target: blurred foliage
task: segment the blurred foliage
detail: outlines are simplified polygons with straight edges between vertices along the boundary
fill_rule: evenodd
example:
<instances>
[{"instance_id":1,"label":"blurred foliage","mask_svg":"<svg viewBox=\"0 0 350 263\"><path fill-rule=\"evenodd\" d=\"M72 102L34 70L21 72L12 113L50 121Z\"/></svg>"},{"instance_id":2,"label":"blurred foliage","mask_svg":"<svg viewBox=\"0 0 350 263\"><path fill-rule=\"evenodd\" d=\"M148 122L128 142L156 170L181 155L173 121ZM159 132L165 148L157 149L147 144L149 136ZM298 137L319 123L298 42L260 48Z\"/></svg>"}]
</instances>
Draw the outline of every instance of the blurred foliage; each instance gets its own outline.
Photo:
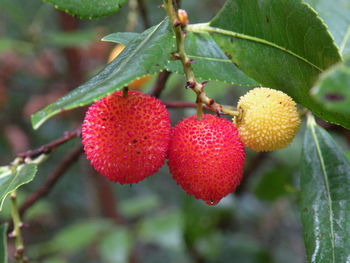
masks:
<instances>
[{"instance_id":1,"label":"blurred foliage","mask_svg":"<svg viewBox=\"0 0 350 263\"><path fill-rule=\"evenodd\" d=\"M286 149L267 154L262 161L257 162L259 154L247 150L246 171L250 170L249 181L241 192L224 198L217 206L212 207L185 194L171 178L167 167L163 166L157 174L136 185L126 186L111 183L95 174L84 157L69 170L46 198L35 204L26 214L25 221L31 226L23 230L27 253L32 262L56 263L103 262L124 263L128 262L157 263L171 262L244 263L302 263L306 261L298 208L296 204L299 199L299 161L304 131L302 127L293 143ZM44 106L54 101L85 81L105 66L109 52L115 44L99 41L102 37L110 33L125 31L129 8L125 4L118 14L95 20L79 20L67 15L40 1L0 0L0 165L8 165L17 153L32 149L59 137L66 131L77 127L81 124L85 108L61 114L50 120L35 133L31 128L30 115ZM67 153L81 141L75 139L58 148L40 168L34 181L22 188L18 198L20 203L41 186ZM225 1L202 0L198 1L183 1L183 8L187 10L192 23L209 21L220 8ZM211 81L206 88L207 94L223 104L233 105L249 88ZM162 95L163 101L178 100L195 101L195 94L184 89L185 79L180 75L172 74ZM164 17L164 11L158 8L160 1L145 1L151 25L159 23ZM169 109L173 123L195 112L195 109ZM346 135L341 129L329 128L342 147L349 152ZM0 215L1 222L9 221L9 204L7 199ZM143 32L144 26L139 15L136 26L136 32ZM148 91L154 86L155 76L143 90ZM13 252L14 243L10 241L8 250ZM111 193L113 198L108 200L107 193Z\"/></svg>"}]
</instances>

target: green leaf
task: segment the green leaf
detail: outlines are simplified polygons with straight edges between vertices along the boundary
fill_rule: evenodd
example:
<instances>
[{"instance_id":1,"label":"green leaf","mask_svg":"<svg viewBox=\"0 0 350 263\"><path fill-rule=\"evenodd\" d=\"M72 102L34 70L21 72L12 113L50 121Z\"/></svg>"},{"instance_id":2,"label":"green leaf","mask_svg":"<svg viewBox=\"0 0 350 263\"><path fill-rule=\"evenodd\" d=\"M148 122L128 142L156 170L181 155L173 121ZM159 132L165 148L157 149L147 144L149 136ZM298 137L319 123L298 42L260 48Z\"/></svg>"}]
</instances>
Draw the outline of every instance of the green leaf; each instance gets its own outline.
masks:
<instances>
[{"instance_id":1,"label":"green leaf","mask_svg":"<svg viewBox=\"0 0 350 263\"><path fill-rule=\"evenodd\" d=\"M120 210L123 215L130 218L142 216L144 214L153 210L159 206L160 205L160 201L156 196L152 195L148 195L134 198L130 198L122 201L120 205Z\"/></svg>"},{"instance_id":2,"label":"green leaf","mask_svg":"<svg viewBox=\"0 0 350 263\"><path fill-rule=\"evenodd\" d=\"M334 111L349 115L350 113L350 55L345 58L344 62L340 62L326 71L322 74L312 90L312 94L316 100L323 104L326 109Z\"/></svg>"},{"instance_id":3,"label":"green leaf","mask_svg":"<svg viewBox=\"0 0 350 263\"><path fill-rule=\"evenodd\" d=\"M247 76L233 64L231 62L216 43L210 36L209 34L200 34L188 33L186 37L186 51L189 57L194 60L193 69L196 77L202 80L217 81L225 82L243 86L255 86L259 84ZM167 70L181 74L184 74L181 62L172 60L167 66Z\"/></svg>"},{"instance_id":4,"label":"green leaf","mask_svg":"<svg viewBox=\"0 0 350 263\"><path fill-rule=\"evenodd\" d=\"M4 201L8 194L17 189L21 186L30 182L34 179L37 171L37 164L31 163L29 164L23 164L16 166L4 166L0 167L0 211L1 211Z\"/></svg>"},{"instance_id":5,"label":"green leaf","mask_svg":"<svg viewBox=\"0 0 350 263\"><path fill-rule=\"evenodd\" d=\"M198 34L188 33L186 37L186 49L189 57L194 60L193 69L196 77L202 80L219 81L242 86L255 86L259 83L248 77L234 65L231 62L216 43L210 36L209 34ZM137 33L125 32L118 32L106 36L101 40L122 44L126 46L130 41L138 35ZM184 74L182 65L180 61L171 60L169 64L165 67L168 71L175 72L179 74Z\"/></svg>"},{"instance_id":6,"label":"green leaf","mask_svg":"<svg viewBox=\"0 0 350 263\"><path fill-rule=\"evenodd\" d=\"M228 0L224 7L214 19L208 24L189 25L188 30L194 32L209 32L232 61L246 74L265 86L284 91L297 101L310 109L317 115L331 122L350 128L350 116L328 110L310 96L309 91L321 72L340 60L340 56L334 43L325 26L312 9L300 0L275 1L271 0Z\"/></svg>"},{"instance_id":7,"label":"green leaf","mask_svg":"<svg viewBox=\"0 0 350 263\"><path fill-rule=\"evenodd\" d=\"M90 245L100 237L106 234L113 225L112 221L104 220L94 220L88 220L77 223L72 224L64 228L57 233L52 239L47 242L37 244L29 250L36 256L58 253L60 254L65 253L72 253L80 251Z\"/></svg>"},{"instance_id":8,"label":"green leaf","mask_svg":"<svg viewBox=\"0 0 350 263\"><path fill-rule=\"evenodd\" d=\"M152 242L166 248L170 249L179 250L183 249L183 241L182 237L183 229L183 219L182 214L177 211L172 212L168 211L157 214L154 214L145 220L140 223L138 229L138 236L141 241L146 242Z\"/></svg>"},{"instance_id":9,"label":"green leaf","mask_svg":"<svg viewBox=\"0 0 350 263\"><path fill-rule=\"evenodd\" d=\"M311 263L317 262L338 263L347 263L350 255L350 237L349 233L350 225L350 197L349 193L350 185L350 164L341 149L336 144L328 133L323 129L315 124L314 120L311 117L308 121L308 126L305 135L301 162L300 197L301 216L304 232L304 239L308 260Z\"/></svg>"},{"instance_id":10,"label":"green leaf","mask_svg":"<svg viewBox=\"0 0 350 263\"><path fill-rule=\"evenodd\" d=\"M147 30L131 41L127 47L123 50L119 56L110 63L99 73L88 81L57 101L47 106L43 109L32 115L32 126L36 129L46 120L52 116L63 111L83 106L91 103L116 91L121 89L126 86L131 82L136 79L146 75L151 75L163 70L168 62L170 54L174 49L174 44L173 35L167 19L157 25Z\"/></svg>"},{"instance_id":11,"label":"green leaf","mask_svg":"<svg viewBox=\"0 0 350 263\"><path fill-rule=\"evenodd\" d=\"M108 230L110 232L103 236L103 239L99 243L98 248L103 261L107 263L126 263L128 262L130 250L132 249L132 238L130 234L126 228L116 227Z\"/></svg>"},{"instance_id":12,"label":"green leaf","mask_svg":"<svg viewBox=\"0 0 350 263\"><path fill-rule=\"evenodd\" d=\"M113 33L106 36L101 39L102 41L111 42L119 44L124 44L122 45L126 46L134 39L140 35L139 33L131 32L116 32L118 33Z\"/></svg>"},{"instance_id":13,"label":"green leaf","mask_svg":"<svg viewBox=\"0 0 350 263\"><path fill-rule=\"evenodd\" d=\"M333 36L334 36L335 41L339 48L341 53L345 54L350 51L350 1L346 0L331 0L333 1L325 0L305 0L314 8L315 8L321 18L324 20Z\"/></svg>"},{"instance_id":14,"label":"green leaf","mask_svg":"<svg viewBox=\"0 0 350 263\"><path fill-rule=\"evenodd\" d=\"M0 226L0 238L1 236L0 245L0 262L5 263L9 262L8 261L7 252L7 231L8 225L5 223Z\"/></svg>"},{"instance_id":15,"label":"green leaf","mask_svg":"<svg viewBox=\"0 0 350 263\"><path fill-rule=\"evenodd\" d=\"M67 13L78 16L81 18L96 18L106 16L114 13L118 11L121 7L121 6L127 2L127 0L42 0L51 4L56 8L66 12Z\"/></svg>"}]
</instances>

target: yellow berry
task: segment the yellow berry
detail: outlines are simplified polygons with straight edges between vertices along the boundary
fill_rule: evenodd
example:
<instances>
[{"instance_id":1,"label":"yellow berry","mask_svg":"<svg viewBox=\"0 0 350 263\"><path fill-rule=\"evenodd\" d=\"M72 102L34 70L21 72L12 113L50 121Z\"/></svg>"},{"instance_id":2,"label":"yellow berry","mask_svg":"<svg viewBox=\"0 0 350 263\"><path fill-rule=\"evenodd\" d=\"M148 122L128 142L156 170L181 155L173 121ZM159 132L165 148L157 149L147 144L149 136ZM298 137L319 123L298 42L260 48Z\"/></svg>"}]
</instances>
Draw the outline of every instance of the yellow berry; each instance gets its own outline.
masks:
<instances>
[{"instance_id":1,"label":"yellow berry","mask_svg":"<svg viewBox=\"0 0 350 263\"><path fill-rule=\"evenodd\" d=\"M242 141L246 147L256 151L271 151L283 148L289 145L293 139L300 125L300 119L297 111L296 104L288 95L282 92L268 88L255 88L240 98L237 109L240 113L240 115L234 119L236 127L237 127Z\"/></svg>"},{"instance_id":2,"label":"yellow berry","mask_svg":"<svg viewBox=\"0 0 350 263\"><path fill-rule=\"evenodd\" d=\"M144 77L137 79L130 83L129 82L128 88L131 90L140 90L143 86L151 77L152 76L144 76ZM114 47L110 53L109 57L108 58L108 63L109 63L114 59L122 52L125 47L124 45L120 44Z\"/></svg>"}]
</instances>

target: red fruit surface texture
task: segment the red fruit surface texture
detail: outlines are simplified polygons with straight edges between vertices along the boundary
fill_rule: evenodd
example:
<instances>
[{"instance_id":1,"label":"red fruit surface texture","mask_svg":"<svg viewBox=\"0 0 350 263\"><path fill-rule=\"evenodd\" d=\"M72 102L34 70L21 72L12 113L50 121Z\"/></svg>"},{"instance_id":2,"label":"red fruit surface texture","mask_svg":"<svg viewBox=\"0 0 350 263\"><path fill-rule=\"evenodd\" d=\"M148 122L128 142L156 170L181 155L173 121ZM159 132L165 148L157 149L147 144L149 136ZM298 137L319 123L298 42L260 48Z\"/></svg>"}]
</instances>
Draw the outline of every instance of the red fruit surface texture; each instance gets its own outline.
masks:
<instances>
[{"instance_id":1,"label":"red fruit surface texture","mask_svg":"<svg viewBox=\"0 0 350 263\"><path fill-rule=\"evenodd\" d=\"M202 120L196 120L196 116L192 116L184 119L175 126L170 142L168 154L169 159L168 164L171 173L176 181L188 194L193 195L211 205L217 204L221 199L230 193L232 193L241 182L245 157L244 147L239 137L238 132L234 125L228 120L211 115L205 113Z\"/></svg>"},{"instance_id":2,"label":"red fruit surface texture","mask_svg":"<svg viewBox=\"0 0 350 263\"><path fill-rule=\"evenodd\" d=\"M168 112L164 104L159 100L146 94L136 91L129 91L127 97L123 97L120 90L98 101L89 107L84 120L82 128L83 145L87 158L98 172L112 181L122 184L127 184L136 183L153 174L162 166L165 160L168 148L170 135L170 121Z\"/></svg>"}]
</instances>

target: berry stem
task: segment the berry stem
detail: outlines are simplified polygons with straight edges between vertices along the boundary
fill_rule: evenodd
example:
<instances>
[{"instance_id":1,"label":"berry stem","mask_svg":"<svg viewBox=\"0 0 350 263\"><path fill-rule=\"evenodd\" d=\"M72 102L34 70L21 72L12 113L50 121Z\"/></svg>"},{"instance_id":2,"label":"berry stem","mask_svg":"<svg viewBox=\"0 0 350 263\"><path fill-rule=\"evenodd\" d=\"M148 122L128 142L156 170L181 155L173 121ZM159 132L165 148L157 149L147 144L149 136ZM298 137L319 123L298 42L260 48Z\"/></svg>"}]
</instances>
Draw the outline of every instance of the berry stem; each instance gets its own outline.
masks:
<instances>
[{"instance_id":1,"label":"berry stem","mask_svg":"<svg viewBox=\"0 0 350 263\"><path fill-rule=\"evenodd\" d=\"M223 113L224 113L233 117L238 117L240 115L239 111L231 110L224 107L222 109Z\"/></svg>"},{"instance_id":2,"label":"berry stem","mask_svg":"<svg viewBox=\"0 0 350 263\"><path fill-rule=\"evenodd\" d=\"M22 263L27 262L27 261L24 255L24 244L22 235L21 230L22 225L23 227L23 223L21 221L18 209L17 202L17 197L15 189L11 194L11 215L13 222L13 227L14 229L10 236L15 238L15 258L18 263Z\"/></svg>"},{"instance_id":3,"label":"berry stem","mask_svg":"<svg viewBox=\"0 0 350 263\"><path fill-rule=\"evenodd\" d=\"M128 89L129 91L128 87L124 87L122 91L122 95L125 99L128 95Z\"/></svg>"},{"instance_id":4,"label":"berry stem","mask_svg":"<svg viewBox=\"0 0 350 263\"><path fill-rule=\"evenodd\" d=\"M198 102L197 105L197 120L202 120L203 118L203 106L201 102Z\"/></svg>"},{"instance_id":5,"label":"berry stem","mask_svg":"<svg viewBox=\"0 0 350 263\"><path fill-rule=\"evenodd\" d=\"M170 19L175 34L177 47L177 51L173 54L175 59L180 60L183 66L183 68L187 81L187 87L192 89L197 95L197 103L203 103L209 107L210 109L218 114L222 113L222 106L214 101L214 99L208 97L204 90L205 83L200 83L196 80L192 66L193 61L189 58L185 51L186 28L188 20L183 17L188 15L186 13L183 9L180 12L182 20L179 17L179 10L175 0L164 0L164 7ZM184 20L186 22L180 22Z\"/></svg>"}]
</instances>

